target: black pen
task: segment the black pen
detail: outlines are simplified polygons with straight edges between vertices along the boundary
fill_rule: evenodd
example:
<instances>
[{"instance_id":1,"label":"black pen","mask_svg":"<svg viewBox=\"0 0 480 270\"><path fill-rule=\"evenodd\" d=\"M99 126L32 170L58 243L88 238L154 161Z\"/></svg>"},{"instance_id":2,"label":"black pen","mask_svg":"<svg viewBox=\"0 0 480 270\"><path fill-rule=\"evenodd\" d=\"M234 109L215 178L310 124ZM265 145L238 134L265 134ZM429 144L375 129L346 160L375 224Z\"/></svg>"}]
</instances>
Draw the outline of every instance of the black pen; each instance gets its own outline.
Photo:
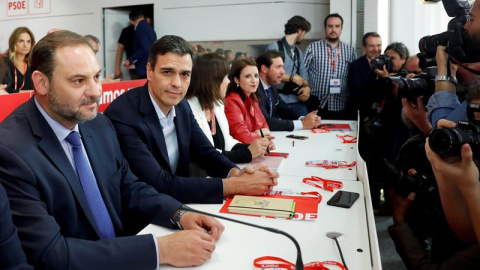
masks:
<instances>
[{"instance_id":1,"label":"black pen","mask_svg":"<svg viewBox=\"0 0 480 270\"><path fill-rule=\"evenodd\" d=\"M265 138L263 133L262 129L259 129L260 133L262 138ZM267 146L266 151L268 155L270 153L269 148L269 146Z\"/></svg>"}]
</instances>

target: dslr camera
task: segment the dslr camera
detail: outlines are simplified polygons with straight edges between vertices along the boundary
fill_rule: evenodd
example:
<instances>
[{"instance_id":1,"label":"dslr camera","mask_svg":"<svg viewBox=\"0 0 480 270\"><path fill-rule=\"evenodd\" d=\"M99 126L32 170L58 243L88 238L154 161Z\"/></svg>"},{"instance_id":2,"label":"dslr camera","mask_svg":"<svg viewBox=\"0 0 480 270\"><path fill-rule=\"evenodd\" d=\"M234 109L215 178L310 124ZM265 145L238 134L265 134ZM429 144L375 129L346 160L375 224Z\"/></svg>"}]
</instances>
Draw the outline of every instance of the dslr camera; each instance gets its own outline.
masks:
<instances>
[{"instance_id":1,"label":"dslr camera","mask_svg":"<svg viewBox=\"0 0 480 270\"><path fill-rule=\"evenodd\" d=\"M442 33L421 38L419 42L419 49L422 55L428 58L434 58L436 53L436 49L438 45L446 46L446 52L457 61L465 63L470 62L478 62L480 59L472 53L474 49L465 30L463 28L464 24L467 22L470 10L473 2L466 0L442 0L443 5L449 17L453 17L448 24L447 31Z\"/></svg>"},{"instance_id":2,"label":"dslr camera","mask_svg":"<svg viewBox=\"0 0 480 270\"><path fill-rule=\"evenodd\" d=\"M480 159L480 122L471 120L467 122L461 121L460 120L456 128L446 128L433 130L430 134L429 144L432 151L438 154L448 156L455 156L460 157L461 151L461 147L468 142L472 150L474 159Z\"/></svg>"},{"instance_id":3,"label":"dslr camera","mask_svg":"<svg viewBox=\"0 0 480 270\"><path fill-rule=\"evenodd\" d=\"M415 75L415 77L411 78L407 78L404 76L391 76L386 78L387 83L388 87L387 92L387 99L407 98L411 103L416 104L418 96L423 96L423 100L427 101L434 92L435 86L435 76L437 73L437 67L427 67L423 73Z\"/></svg>"},{"instance_id":4,"label":"dslr camera","mask_svg":"<svg viewBox=\"0 0 480 270\"><path fill-rule=\"evenodd\" d=\"M393 68L391 60L389 56L385 55L381 55L371 61L370 65L372 70L377 69L383 70L383 66L385 65L388 72L391 73Z\"/></svg>"}]
</instances>

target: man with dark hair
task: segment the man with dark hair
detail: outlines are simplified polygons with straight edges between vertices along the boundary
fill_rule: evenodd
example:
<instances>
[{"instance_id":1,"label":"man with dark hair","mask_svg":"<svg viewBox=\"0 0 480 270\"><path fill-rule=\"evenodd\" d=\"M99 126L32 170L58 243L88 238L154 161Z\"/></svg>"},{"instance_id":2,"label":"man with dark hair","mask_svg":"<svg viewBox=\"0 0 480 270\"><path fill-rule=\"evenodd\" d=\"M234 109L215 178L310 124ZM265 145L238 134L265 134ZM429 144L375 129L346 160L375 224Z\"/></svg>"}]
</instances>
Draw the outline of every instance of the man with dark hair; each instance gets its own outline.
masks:
<instances>
[{"instance_id":1,"label":"man with dark hair","mask_svg":"<svg viewBox=\"0 0 480 270\"><path fill-rule=\"evenodd\" d=\"M294 16L285 24L284 37L270 44L266 49L280 52L284 61L284 66L285 72L280 83L277 87L280 96L289 107L296 113L301 115L305 115L309 112L306 101L310 98L310 91L311 89L308 83L308 77L303 58L303 53L297 46L304 40L305 36L311 29L311 24L304 18L300 16ZM312 98L312 100L317 98Z\"/></svg>"},{"instance_id":2,"label":"man with dark hair","mask_svg":"<svg viewBox=\"0 0 480 270\"><path fill-rule=\"evenodd\" d=\"M275 86L280 83L284 74L283 62L280 52L267 50L259 56L256 60L260 78L260 82L256 93L259 98L259 105L271 131L289 131L301 129L310 129L320 125L320 117L317 116L317 111L313 111L305 116L299 115L288 107L279 95Z\"/></svg>"},{"instance_id":3,"label":"man with dark hair","mask_svg":"<svg viewBox=\"0 0 480 270\"><path fill-rule=\"evenodd\" d=\"M380 35L375 32L367 32L362 38L363 49L364 55L351 63L348 70L348 88L350 92L349 108L356 117L356 111L360 110L360 115L361 123L368 115L368 113L371 109L377 89L377 79L378 77L370 67L370 64L372 60L381 55L382 49L382 43Z\"/></svg>"},{"instance_id":4,"label":"man with dark hair","mask_svg":"<svg viewBox=\"0 0 480 270\"><path fill-rule=\"evenodd\" d=\"M325 119L349 119L348 111L346 107L349 96L347 88L347 82L348 68L349 64L357 59L355 49L350 45L340 41L340 37L343 27L343 18L338 14L334 13L327 16L324 22L325 32L326 38L312 43L307 48L304 59L313 95L316 95L319 99L319 115Z\"/></svg>"},{"instance_id":5,"label":"man with dark hair","mask_svg":"<svg viewBox=\"0 0 480 270\"><path fill-rule=\"evenodd\" d=\"M156 34L152 26L147 23L144 19L144 15L140 11L136 10L132 10L129 14L130 23L135 26L134 45L134 50L133 54L124 62L124 67L129 68L131 64L135 65L135 70L138 75L138 79L146 78L146 66L150 47L155 41L157 39Z\"/></svg>"},{"instance_id":6,"label":"man with dark hair","mask_svg":"<svg viewBox=\"0 0 480 270\"><path fill-rule=\"evenodd\" d=\"M133 53L133 48L135 31L135 27L131 24L130 25L122 29L118 42L115 63L115 72L114 74L116 78L122 78L121 64L123 56L123 52L125 52L127 60ZM132 80L138 79L138 76L135 71L135 68L128 67L130 78Z\"/></svg>"},{"instance_id":7,"label":"man with dark hair","mask_svg":"<svg viewBox=\"0 0 480 270\"><path fill-rule=\"evenodd\" d=\"M277 184L278 173L271 173L267 167L257 167L258 171L248 168L241 171L227 158L214 148L198 125L188 103L184 98L190 83L193 61L193 50L188 42L179 36L166 35L152 45L147 66L147 82L144 86L131 90L117 98L105 111L105 115L110 118L117 132L121 148L135 175L155 188L160 192L168 194L184 203L222 203L224 197L237 194L261 195ZM189 177L191 160L213 178Z\"/></svg>"},{"instance_id":8,"label":"man with dark hair","mask_svg":"<svg viewBox=\"0 0 480 270\"><path fill-rule=\"evenodd\" d=\"M18 229L20 238L29 263L37 269L155 269L160 264L170 264L174 266L190 266L202 264L209 259L215 247L214 241L219 238L224 228L219 222L212 218L180 210L181 203L138 180L131 172L120 150L113 127L106 117L97 113L101 92L101 85L99 80L100 68L93 51L84 37L68 31L58 31L48 35L38 42L32 52L32 78L36 95L19 107L0 124L0 180L9 197L14 222ZM135 214L151 223L171 228L186 229L181 232L157 238L152 235L133 235L127 232L127 226L138 220L127 220L128 214Z\"/></svg>"}]
</instances>

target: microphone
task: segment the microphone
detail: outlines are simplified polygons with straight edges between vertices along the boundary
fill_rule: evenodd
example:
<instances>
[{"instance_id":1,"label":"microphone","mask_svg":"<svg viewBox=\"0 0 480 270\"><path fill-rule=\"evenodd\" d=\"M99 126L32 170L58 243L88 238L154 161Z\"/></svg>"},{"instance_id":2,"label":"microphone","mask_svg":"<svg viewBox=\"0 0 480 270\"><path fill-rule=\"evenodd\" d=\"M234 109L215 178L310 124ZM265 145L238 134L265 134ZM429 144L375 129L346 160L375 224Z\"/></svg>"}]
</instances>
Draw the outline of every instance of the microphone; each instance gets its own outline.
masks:
<instances>
[{"instance_id":1,"label":"microphone","mask_svg":"<svg viewBox=\"0 0 480 270\"><path fill-rule=\"evenodd\" d=\"M182 205L181 210L197 213L229 221L236 223L242 224L248 226L257 228L265 230L273 233L280 234L281 234L287 237L292 240L296 247L297 251L297 257L295 267L296 270L304 270L303 260L302 259L300 246L299 245L295 238L289 234L283 231L273 228L261 226L255 224L249 223L243 221L237 220L222 216L205 212L191 208L185 205Z\"/></svg>"},{"instance_id":2,"label":"microphone","mask_svg":"<svg viewBox=\"0 0 480 270\"><path fill-rule=\"evenodd\" d=\"M327 237L333 239L335 242L341 258L343 264L346 270L348 270L348 268L344 259L343 254L338 241L338 238L342 236L343 235L342 233L334 232L330 232L326 234Z\"/></svg>"}]
</instances>

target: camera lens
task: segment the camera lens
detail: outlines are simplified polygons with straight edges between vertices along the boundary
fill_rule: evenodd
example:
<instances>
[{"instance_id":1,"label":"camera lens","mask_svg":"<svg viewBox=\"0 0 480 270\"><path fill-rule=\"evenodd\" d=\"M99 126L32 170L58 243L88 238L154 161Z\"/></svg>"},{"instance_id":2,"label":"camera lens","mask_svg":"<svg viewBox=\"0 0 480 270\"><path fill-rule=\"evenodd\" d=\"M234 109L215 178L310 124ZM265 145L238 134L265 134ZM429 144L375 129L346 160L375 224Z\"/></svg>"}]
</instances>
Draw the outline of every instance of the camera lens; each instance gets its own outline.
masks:
<instances>
[{"instance_id":1,"label":"camera lens","mask_svg":"<svg viewBox=\"0 0 480 270\"><path fill-rule=\"evenodd\" d=\"M453 129L438 129L432 131L429 137L429 143L430 147L434 152L438 154L453 155L458 155L460 152L460 147L458 147L459 143L459 138L457 132Z\"/></svg>"}]
</instances>

